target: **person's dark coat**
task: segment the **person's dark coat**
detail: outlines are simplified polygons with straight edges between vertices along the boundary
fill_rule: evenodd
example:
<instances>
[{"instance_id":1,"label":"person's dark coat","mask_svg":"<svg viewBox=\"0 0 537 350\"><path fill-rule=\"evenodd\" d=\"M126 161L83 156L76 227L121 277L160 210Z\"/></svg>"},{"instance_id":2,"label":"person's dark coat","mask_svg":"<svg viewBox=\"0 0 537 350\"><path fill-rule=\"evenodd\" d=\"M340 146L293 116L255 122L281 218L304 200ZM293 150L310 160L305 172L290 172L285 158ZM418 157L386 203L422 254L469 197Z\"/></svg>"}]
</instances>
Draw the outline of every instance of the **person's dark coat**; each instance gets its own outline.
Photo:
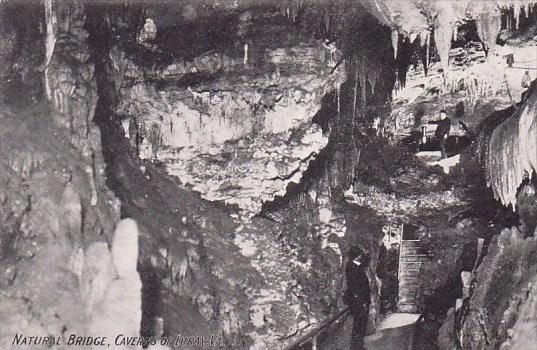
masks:
<instances>
[{"instance_id":1,"label":"person's dark coat","mask_svg":"<svg viewBox=\"0 0 537 350\"><path fill-rule=\"evenodd\" d=\"M439 140L443 140L447 134L448 135L449 135L451 124L450 118L446 118L439 121L438 120L438 125L435 131L435 137Z\"/></svg>"},{"instance_id":2,"label":"person's dark coat","mask_svg":"<svg viewBox=\"0 0 537 350\"><path fill-rule=\"evenodd\" d=\"M353 320L352 336L351 337L350 350L363 350L364 338L366 334L370 300L370 290L369 281L365 269L368 264L364 264L364 259L362 259L362 264L358 265L351 260L347 264L345 268L345 272L347 284L347 288L344 294L344 302L349 306Z\"/></svg>"},{"instance_id":3,"label":"person's dark coat","mask_svg":"<svg viewBox=\"0 0 537 350\"><path fill-rule=\"evenodd\" d=\"M349 261L346 266L345 271L347 286L344 301L354 312L358 312L369 306L370 302L370 290L369 281L363 265L358 266L354 261Z\"/></svg>"}]
</instances>

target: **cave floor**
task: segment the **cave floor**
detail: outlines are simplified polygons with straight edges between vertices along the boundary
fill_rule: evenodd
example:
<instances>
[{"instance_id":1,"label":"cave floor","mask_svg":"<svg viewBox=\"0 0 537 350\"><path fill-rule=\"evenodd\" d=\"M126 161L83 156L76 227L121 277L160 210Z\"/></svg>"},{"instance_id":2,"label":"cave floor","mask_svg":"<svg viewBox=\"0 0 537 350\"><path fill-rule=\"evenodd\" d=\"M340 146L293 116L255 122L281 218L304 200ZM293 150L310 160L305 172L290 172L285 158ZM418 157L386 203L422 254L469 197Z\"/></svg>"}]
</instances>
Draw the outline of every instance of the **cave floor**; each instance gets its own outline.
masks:
<instances>
[{"instance_id":1,"label":"cave floor","mask_svg":"<svg viewBox=\"0 0 537 350\"><path fill-rule=\"evenodd\" d=\"M415 323L419 317L419 314L399 313L394 313L385 318L380 324L377 332L365 338L364 343L367 350L404 350L412 348L412 340L415 327ZM337 327L332 334L321 341L319 349L328 350L343 350L349 349L349 345L352 329L352 319L348 317L345 322Z\"/></svg>"},{"instance_id":2,"label":"cave floor","mask_svg":"<svg viewBox=\"0 0 537 350\"><path fill-rule=\"evenodd\" d=\"M368 350L399 350L410 349L412 344L412 339L415 327L415 323L420 315L415 314L401 313L396 313L389 316L381 322L378 332L365 338L365 345Z\"/></svg>"}]
</instances>

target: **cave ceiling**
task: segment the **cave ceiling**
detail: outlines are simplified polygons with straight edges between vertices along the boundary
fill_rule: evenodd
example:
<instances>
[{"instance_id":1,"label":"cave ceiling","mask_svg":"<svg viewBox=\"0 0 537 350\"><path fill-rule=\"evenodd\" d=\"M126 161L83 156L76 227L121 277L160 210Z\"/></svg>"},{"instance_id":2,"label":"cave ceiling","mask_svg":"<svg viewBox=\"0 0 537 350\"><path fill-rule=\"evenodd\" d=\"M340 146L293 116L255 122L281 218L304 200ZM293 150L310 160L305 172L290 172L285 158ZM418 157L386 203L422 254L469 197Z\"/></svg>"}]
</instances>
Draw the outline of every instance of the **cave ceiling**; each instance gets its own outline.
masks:
<instances>
[{"instance_id":1,"label":"cave ceiling","mask_svg":"<svg viewBox=\"0 0 537 350\"><path fill-rule=\"evenodd\" d=\"M157 2L148 2L150 8L150 13L158 17L163 21L180 18L191 20L215 11L240 10L273 5L298 9L304 6L318 5L322 6L343 3L355 3L363 6L384 24L409 35L424 30L435 28L442 24L449 23L455 26L468 19L478 19L478 17L499 15L501 10L512 7L516 18L522 13L527 14L530 5L537 3L533 0L500 0L484 1L462 0L161 0Z\"/></svg>"},{"instance_id":2,"label":"cave ceiling","mask_svg":"<svg viewBox=\"0 0 537 350\"><path fill-rule=\"evenodd\" d=\"M460 25L470 20L475 20L479 35L485 46L487 51L494 51L496 43L496 38L501 26L501 11L511 10L517 23L520 16L528 16L535 1L531 0L501 0L483 1L461 0L259 0L162 0L158 2L149 2L147 14L156 19L158 26L172 25L180 21L193 21L201 17L210 17L213 13L223 11L240 11L267 6L279 6L281 10L294 18L304 6L324 6L329 7L341 4L362 6L371 13L383 24L391 28L393 32L394 51L397 55L397 43L400 34L409 38L412 43L418 36L422 45L426 46L430 45L431 35L434 30L434 40L438 49L441 61L447 65L451 40Z\"/></svg>"}]
</instances>

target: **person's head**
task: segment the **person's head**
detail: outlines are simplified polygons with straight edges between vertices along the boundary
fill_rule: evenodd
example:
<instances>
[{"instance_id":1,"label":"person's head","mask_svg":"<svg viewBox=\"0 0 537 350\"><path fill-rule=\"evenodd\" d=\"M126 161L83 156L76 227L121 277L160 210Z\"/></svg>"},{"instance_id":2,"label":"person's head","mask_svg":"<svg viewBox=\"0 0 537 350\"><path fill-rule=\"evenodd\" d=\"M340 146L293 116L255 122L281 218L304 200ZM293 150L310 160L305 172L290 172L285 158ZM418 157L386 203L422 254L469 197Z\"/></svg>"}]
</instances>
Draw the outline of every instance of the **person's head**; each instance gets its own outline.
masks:
<instances>
[{"instance_id":1,"label":"person's head","mask_svg":"<svg viewBox=\"0 0 537 350\"><path fill-rule=\"evenodd\" d=\"M354 245L349 248L348 255L350 260L354 260L362 256L363 254L363 252L361 248L357 246Z\"/></svg>"},{"instance_id":2,"label":"person's head","mask_svg":"<svg viewBox=\"0 0 537 350\"><path fill-rule=\"evenodd\" d=\"M443 119L447 118L447 115L446 110L442 109L439 113L441 119Z\"/></svg>"}]
</instances>

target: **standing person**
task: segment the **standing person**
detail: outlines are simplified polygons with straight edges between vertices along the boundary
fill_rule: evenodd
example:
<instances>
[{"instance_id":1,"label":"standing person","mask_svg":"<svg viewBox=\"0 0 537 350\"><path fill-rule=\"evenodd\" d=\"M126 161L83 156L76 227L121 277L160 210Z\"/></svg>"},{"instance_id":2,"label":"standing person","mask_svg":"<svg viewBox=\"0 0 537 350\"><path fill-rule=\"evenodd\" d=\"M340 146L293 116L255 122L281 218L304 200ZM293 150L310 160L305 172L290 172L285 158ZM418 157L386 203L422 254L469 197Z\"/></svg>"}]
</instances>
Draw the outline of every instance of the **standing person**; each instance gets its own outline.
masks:
<instances>
[{"instance_id":1,"label":"standing person","mask_svg":"<svg viewBox=\"0 0 537 350\"><path fill-rule=\"evenodd\" d=\"M347 288L344 294L344 302L349 306L351 314L353 318L353 325L350 350L364 350L364 337L366 333L370 301L370 290L369 281L366 273L366 269L369 263L369 257L358 247L354 246L349 249L349 260L346 265L345 270L345 275L347 284Z\"/></svg>"},{"instance_id":2,"label":"standing person","mask_svg":"<svg viewBox=\"0 0 537 350\"><path fill-rule=\"evenodd\" d=\"M440 147L442 160L443 159L447 158L447 154L445 145L450 131L451 123L450 119L448 118L445 110L440 110L440 119L437 123L438 125L435 132L435 136L437 140Z\"/></svg>"}]
</instances>

